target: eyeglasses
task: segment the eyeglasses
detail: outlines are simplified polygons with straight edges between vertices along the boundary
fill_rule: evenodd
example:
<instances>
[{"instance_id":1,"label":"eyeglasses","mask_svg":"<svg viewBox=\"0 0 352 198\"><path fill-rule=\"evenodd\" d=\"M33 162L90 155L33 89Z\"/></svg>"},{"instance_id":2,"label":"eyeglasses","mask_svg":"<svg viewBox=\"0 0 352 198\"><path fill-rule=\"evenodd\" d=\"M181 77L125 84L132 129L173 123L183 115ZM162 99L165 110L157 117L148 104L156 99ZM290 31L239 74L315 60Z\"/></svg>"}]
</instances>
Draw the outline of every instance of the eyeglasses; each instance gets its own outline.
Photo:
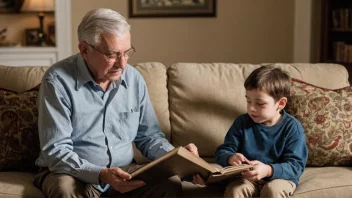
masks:
<instances>
[{"instance_id":1,"label":"eyeglasses","mask_svg":"<svg viewBox=\"0 0 352 198\"><path fill-rule=\"evenodd\" d=\"M131 45L131 48L126 51L122 53L110 50L110 52L108 53L104 53L99 50L94 46L90 44L89 44L85 41L84 41L85 43L101 54L110 62L114 62L119 59L122 58L126 60L130 58L134 53L135 52L136 52L135 48Z\"/></svg>"}]
</instances>

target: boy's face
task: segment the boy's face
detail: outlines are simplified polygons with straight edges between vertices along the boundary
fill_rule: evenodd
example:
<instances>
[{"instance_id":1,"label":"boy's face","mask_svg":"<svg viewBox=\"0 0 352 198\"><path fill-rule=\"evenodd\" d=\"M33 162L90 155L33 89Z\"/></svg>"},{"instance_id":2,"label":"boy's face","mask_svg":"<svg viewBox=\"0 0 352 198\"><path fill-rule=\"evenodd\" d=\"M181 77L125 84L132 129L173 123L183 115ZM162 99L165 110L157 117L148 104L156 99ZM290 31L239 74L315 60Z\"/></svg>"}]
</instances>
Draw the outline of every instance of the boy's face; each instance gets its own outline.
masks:
<instances>
[{"instance_id":1,"label":"boy's face","mask_svg":"<svg viewBox=\"0 0 352 198\"><path fill-rule=\"evenodd\" d=\"M271 126L277 124L281 117L280 111L285 107L287 101L288 100L284 97L279 100L275 102L274 98L269 95L264 91L261 91L257 89L253 89L255 90L246 90L247 109L248 113L253 120L254 122L264 124L262 125Z\"/></svg>"}]
</instances>

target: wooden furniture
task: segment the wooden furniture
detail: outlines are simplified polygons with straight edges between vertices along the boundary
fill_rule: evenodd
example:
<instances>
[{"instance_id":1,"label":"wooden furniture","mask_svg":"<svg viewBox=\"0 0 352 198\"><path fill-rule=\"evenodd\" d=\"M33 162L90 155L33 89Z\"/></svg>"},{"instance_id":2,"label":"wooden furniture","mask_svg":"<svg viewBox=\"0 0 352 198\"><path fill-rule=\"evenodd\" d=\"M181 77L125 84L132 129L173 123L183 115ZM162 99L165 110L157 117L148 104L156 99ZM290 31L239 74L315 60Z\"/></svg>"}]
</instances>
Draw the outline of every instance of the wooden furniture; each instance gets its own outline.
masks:
<instances>
[{"instance_id":1,"label":"wooden furniture","mask_svg":"<svg viewBox=\"0 0 352 198\"><path fill-rule=\"evenodd\" d=\"M349 81L352 82L352 17L352 1L340 0L322 0L322 35L321 50L321 62L334 63L338 63L344 65L348 71L350 76Z\"/></svg>"}]
</instances>

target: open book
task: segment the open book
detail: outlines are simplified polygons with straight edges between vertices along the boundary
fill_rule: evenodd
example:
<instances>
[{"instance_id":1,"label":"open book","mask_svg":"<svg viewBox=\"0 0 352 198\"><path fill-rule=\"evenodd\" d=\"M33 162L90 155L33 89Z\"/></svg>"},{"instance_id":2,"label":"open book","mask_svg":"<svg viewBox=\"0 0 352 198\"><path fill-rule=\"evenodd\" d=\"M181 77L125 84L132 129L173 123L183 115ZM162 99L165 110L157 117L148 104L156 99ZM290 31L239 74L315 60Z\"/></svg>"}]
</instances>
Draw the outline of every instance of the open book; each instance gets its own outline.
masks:
<instances>
[{"instance_id":1,"label":"open book","mask_svg":"<svg viewBox=\"0 0 352 198\"><path fill-rule=\"evenodd\" d=\"M131 173L132 178L140 179L143 180L147 183L152 183L156 181L160 181L168 178L177 174L180 178L190 176L196 173L200 174L203 177L207 184L215 183L221 181L233 178L234 177L239 176L242 171L252 170L254 166L245 164L236 166L230 166L223 168L217 168L211 165L207 162L199 157L198 157L186 149L182 147L177 147L156 160L149 163L143 166Z\"/></svg>"}]
</instances>

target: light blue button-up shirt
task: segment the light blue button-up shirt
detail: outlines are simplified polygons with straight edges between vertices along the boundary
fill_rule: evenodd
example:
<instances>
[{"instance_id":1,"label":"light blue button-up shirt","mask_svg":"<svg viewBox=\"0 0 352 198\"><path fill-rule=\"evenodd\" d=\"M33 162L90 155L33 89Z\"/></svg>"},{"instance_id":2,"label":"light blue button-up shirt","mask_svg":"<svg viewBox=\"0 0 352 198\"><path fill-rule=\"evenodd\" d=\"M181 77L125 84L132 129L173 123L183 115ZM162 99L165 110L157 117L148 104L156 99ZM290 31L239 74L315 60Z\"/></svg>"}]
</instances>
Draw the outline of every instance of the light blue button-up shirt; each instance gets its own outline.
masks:
<instances>
[{"instance_id":1,"label":"light blue button-up shirt","mask_svg":"<svg viewBox=\"0 0 352 198\"><path fill-rule=\"evenodd\" d=\"M106 92L95 83L81 54L76 54L55 64L47 70L43 78L37 103L39 114L39 132L41 152L36 164L41 167L48 167L50 171L69 174L87 183L94 184L99 184L99 171L105 167L122 167L130 164L134 157L132 144L133 140L143 155L152 160L157 158L174 148L165 138L161 130L150 100L144 79L136 69L128 65L123 72L119 81L112 82Z\"/></svg>"}]
</instances>

